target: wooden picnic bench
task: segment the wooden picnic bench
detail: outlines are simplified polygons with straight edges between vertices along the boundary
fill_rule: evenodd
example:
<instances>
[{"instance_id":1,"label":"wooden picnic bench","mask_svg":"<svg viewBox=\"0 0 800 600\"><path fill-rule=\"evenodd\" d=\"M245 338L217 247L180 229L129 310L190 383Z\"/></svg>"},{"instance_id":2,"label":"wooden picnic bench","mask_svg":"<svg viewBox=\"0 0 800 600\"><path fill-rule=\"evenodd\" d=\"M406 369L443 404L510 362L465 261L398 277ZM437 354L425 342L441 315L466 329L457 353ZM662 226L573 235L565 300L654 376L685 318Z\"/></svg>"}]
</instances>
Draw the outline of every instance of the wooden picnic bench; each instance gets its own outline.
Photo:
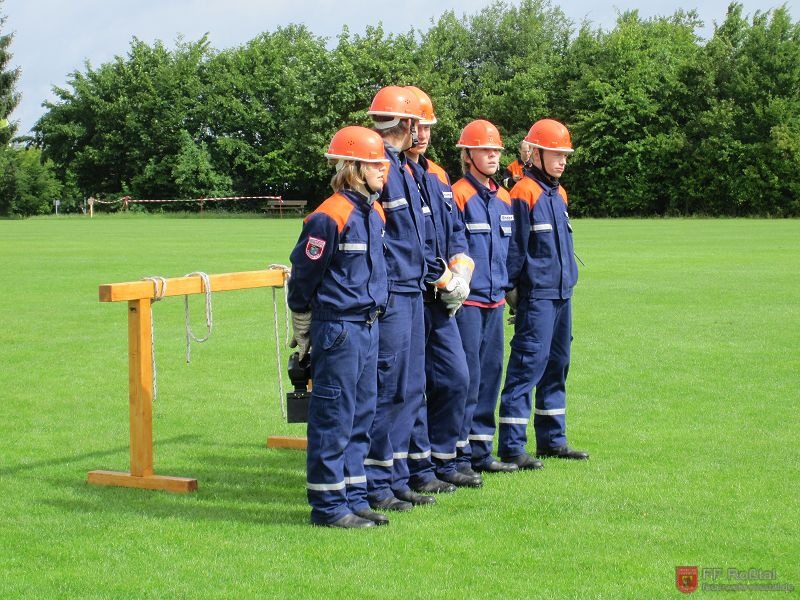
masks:
<instances>
[{"instance_id":1,"label":"wooden picnic bench","mask_svg":"<svg viewBox=\"0 0 800 600\"><path fill-rule=\"evenodd\" d=\"M264 208L269 213L276 213L282 216L284 214L297 214L301 215L306 212L307 200L294 200L272 199L273 200L268 200Z\"/></svg>"}]
</instances>

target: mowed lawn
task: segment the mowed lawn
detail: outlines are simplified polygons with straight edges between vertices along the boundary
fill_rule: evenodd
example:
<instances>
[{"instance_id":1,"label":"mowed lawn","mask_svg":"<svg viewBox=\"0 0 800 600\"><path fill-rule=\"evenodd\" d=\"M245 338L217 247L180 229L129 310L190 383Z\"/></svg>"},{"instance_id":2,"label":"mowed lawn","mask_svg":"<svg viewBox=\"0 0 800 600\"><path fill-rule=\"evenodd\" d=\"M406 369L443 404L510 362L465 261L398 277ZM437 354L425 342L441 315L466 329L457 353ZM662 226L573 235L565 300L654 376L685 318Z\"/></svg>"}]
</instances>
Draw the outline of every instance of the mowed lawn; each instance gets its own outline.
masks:
<instances>
[{"instance_id":1,"label":"mowed lawn","mask_svg":"<svg viewBox=\"0 0 800 600\"><path fill-rule=\"evenodd\" d=\"M255 270L286 261L302 224L299 219L246 219L97 216L0 221L0 598L647 598L682 597L675 584L675 566L775 570L776 581L800 587L798 528L800 476L800 220L575 220L576 251L584 263L575 296L573 359L568 385L568 433L572 444L593 454L587 463L548 460L542 472L487 476L484 488L440 497L437 506L391 516L391 526L362 532L310 527L305 496L304 452L265 448L267 435L304 435L303 424L286 424L281 414L271 289L224 292L213 294L213 333L208 343L192 346L192 362L186 365L183 297L169 298L154 304L158 396L154 408L155 468L158 474L198 478L199 491L186 495L87 485L88 470L128 470L127 304L98 302L98 285L146 277ZM191 296L190 315L194 332L205 334L203 297Z\"/></svg>"}]
</instances>

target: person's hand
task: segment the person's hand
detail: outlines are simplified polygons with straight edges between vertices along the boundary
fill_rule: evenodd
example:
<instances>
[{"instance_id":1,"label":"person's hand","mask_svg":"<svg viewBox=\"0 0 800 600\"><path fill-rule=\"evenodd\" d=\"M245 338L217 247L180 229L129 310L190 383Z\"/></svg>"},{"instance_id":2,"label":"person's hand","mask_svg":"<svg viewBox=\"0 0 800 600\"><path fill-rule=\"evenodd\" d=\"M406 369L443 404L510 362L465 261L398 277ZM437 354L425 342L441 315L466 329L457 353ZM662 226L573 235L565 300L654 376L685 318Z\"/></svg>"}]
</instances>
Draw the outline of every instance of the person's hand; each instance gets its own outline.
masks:
<instances>
[{"instance_id":1,"label":"person's hand","mask_svg":"<svg viewBox=\"0 0 800 600\"><path fill-rule=\"evenodd\" d=\"M447 291L441 293L441 298L447 309L450 316L454 316L468 297L470 293L470 288L466 281L459 276L454 276L451 281Z\"/></svg>"},{"instance_id":2,"label":"person's hand","mask_svg":"<svg viewBox=\"0 0 800 600\"><path fill-rule=\"evenodd\" d=\"M293 336L289 345L292 348L297 348L299 356L299 360L302 360L308 352L310 345L311 312L300 313L292 312L292 320Z\"/></svg>"}]
</instances>

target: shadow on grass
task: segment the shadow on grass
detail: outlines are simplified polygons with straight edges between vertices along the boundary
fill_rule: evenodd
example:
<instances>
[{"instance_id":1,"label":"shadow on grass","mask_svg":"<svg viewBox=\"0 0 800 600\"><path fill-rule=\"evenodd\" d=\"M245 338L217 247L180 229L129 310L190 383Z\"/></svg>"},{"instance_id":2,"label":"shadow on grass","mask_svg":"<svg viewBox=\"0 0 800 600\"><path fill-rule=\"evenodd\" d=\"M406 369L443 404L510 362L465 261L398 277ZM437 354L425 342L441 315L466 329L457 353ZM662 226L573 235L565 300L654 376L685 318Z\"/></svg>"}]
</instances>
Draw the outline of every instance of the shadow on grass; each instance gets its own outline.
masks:
<instances>
[{"instance_id":1,"label":"shadow on grass","mask_svg":"<svg viewBox=\"0 0 800 600\"><path fill-rule=\"evenodd\" d=\"M163 470L156 469L156 474L194 477L198 480L198 491L186 494L176 494L160 491L113 487L95 486L61 475L42 478L56 488L65 488L70 491L65 495L42 498L41 502L65 512L101 516L112 514L137 519L143 516L167 519L183 519L189 521L211 521L308 526L309 510L306 500L305 485L305 452L269 449L257 445L206 443L194 436L187 436L200 450L181 461L180 465Z\"/></svg>"},{"instance_id":2,"label":"shadow on grass","mask_svg":"<svg viewBox=\"0 0 800 600\"><path fill-rule=\"evenodd\" d=\"M123 445L106 450L83 453L44 460L27 462L23 464L13 465L9 467L0 468L0 477L14 475L37 469L61 465L71 464L85 459L98 458L117 455L121 453L129 454L129 445ZM158 441L158 445L165 445L182 443L186 443L197 439L196 436L188 435L182 435Z\"/></svg>"}]
</instances>

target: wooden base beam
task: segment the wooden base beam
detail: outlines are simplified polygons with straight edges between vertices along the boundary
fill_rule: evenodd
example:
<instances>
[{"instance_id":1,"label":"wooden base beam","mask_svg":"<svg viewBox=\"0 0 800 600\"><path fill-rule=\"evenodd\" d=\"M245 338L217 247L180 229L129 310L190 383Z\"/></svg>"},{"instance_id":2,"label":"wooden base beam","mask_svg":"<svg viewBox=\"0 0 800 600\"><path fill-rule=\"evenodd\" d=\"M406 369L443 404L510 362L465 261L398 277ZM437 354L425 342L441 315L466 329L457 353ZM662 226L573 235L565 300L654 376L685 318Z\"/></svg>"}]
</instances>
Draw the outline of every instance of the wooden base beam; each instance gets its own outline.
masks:
<instances>
[{"instance_id":1,"label":"wooden base beam","mask_svg":"<svg viewBox=\"0 0 800 600\"><path fill-rule=\"evenodd\" d=\"M87 479L88 483L101 486L113 486L166 491L176 493L186 493L196 491L198 486L197 479L179 477L155 475L143 476L134 476L127 472L100 470L89 471Z\"/></svg>"},{"instance_id":2,"label":"wooden base beam","mask_svg":"<svg viewBox=\"0 0 800 600\"><path fill-rule=\"evenodd\" d=\"M307 439L305 438L278 436L269 436L266 444L268 448L281 448L288 449L307 450Z\"/></svg>"}]
</instances>

